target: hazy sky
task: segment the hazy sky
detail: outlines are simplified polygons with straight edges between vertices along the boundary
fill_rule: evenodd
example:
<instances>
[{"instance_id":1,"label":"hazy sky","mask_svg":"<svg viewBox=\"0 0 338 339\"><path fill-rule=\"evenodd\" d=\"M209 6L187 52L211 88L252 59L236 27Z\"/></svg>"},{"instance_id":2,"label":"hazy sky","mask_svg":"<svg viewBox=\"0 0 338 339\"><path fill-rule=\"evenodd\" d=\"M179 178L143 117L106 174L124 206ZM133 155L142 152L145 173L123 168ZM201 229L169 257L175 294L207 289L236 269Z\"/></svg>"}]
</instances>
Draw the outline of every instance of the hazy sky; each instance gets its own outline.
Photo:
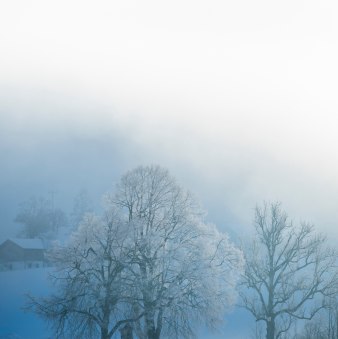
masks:
<instances>
[{"instance_id":1,"label":"hazy sky","mask_svg":"<svg viewBox=\"0 0 338 339\"><path fill-rule=\"evenodd\" d=\"M36 191L63 190L69 186L68 194L86 186L99 193L123 172L138 164L156 163L168 167L179 180L197 194L215 221L234 229L244 227L251 222L253 205L264 200L280 200L291 216L313 222L318 228L338 237L338 117L338 20L338 5L336 1L248 1L71 1L25 1L11 0L0 5L0 108L1 201L6 224L12 217L15 204Z\"/></svg>"}]
</instances>

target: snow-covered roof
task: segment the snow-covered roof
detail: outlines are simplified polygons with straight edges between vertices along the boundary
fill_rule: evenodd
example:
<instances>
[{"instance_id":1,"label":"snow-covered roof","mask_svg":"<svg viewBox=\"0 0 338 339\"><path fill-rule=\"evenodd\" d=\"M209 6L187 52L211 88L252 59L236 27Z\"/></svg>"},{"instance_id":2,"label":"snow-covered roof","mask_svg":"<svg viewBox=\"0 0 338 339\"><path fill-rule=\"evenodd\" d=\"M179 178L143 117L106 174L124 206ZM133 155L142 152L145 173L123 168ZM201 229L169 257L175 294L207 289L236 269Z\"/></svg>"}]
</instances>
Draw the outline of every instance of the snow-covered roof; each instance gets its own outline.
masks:
<instances>
[{"instance_id":1,"label":"snow-covered roof","mask_svg":"<svg viewBox=\"0 0 338 339\"><path fill-rule=\"evenodd\" d=\"M42 240L40 239L31 239L13 238L12 238L7 239L13 242L19 246L25 249L45 249L45 247Z\"/></svg>"}]
</instances>

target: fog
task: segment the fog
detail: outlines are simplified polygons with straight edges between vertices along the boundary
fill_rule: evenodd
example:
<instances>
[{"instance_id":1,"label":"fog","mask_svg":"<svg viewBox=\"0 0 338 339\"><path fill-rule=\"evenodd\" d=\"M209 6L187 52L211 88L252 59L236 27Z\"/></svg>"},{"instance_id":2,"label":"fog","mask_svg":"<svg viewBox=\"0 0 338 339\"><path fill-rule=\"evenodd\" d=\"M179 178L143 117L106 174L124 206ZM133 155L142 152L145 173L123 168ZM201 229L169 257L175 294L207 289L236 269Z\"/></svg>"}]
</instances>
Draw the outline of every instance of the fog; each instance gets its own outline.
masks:
<instances>
[{"instance_id":1,"label":"fog","mask_svg":"<svg viewBox=\"0 0 338 339\"><path fill-rule=\"evenodd\" d=\"M127 1L110 2L60 1L54 4L41 1L26 2L16 0L2 6L0 25L1 29L0 82L1 89L0 120L2 228L7 234L15 214L18 203L31 195L57 191L57 199L70 201L77 190L86 187L97 199L124 172L139 164L155 163L169 168L182 184L194 192L209 211L209 217L223 228L240 230L250 227L253 207L264 200L279 200L294 219L311 221L321 230L337 236L335 229L338 219L336 206L338 182L337 132L337 41L336 2L290 1L280 3L239 1L232 3L217 1L176 1L168 3Z\"/></svg>"},{"instance_id":2,"label":"fog","mask_svg":"<svg viewBox=\"0 0 338 339\"><path fill-rule=\"evenodd\" d=\"M336 204L337 192L336 115L337 105L337 40L336 5L333 1L313 2L291 1L282 3L238 1L235 5L213 0L207 3L184 1L162 4L150 1L140 3L135 1L115 2L102 1L95 4L76 1L58 3L11 1L1 10L1 102L1 196L4 218L1 227L6 230L15 216L18 203L31 195L55 191L59 204L67 205L79 189L87 187L98 201L104 191L109 190L122 173L139 164L156 163L169 168L182 184L193 191L210 212L209 217L225 229L240 229L250 227L253 206L263 200L280 200L292 217L313 221L319 229L333 233L337 220Z\"/></svg>"},{"instance_id":3,"label":"fog","mask_svg":"<svg viewBox=\"0 0 338 339\"><path fill-rule=\"evenodd\" d=\"M44 195L56 190L56 200L67 209L78 191L83 188L88 189L100 205L100 195L111 189L120 175L139 164L155 163L169 168L182 184L194 192L209 212L209 217L222 228L238 229L250 227L253 207L264 200L279 200L296 220L303 219L316 223L318 228L332 232L337 220L335 208L337 181L335 177L334 133L329 131L335 124L326 122L325 134L320 139L308 134L318 132L318 126L323 119L318 116L317 125L302 131L300 122L272 121L277 117L267 116L256 121L243 121L241 116L228 114L222 117L209 114L194 117L189 124L184 115L181 119L165 116L129 115L122 117L114 106L108 106L79 97L70 97L45 91L36 91L30 94L7 93L2 97L1 157L3 161L1 181L4 212L3 230L7 230L15 216L19 203L33 195ZM311 124L310 117L304 123ZM291 131L296 129L296 123L300 131Z\"/></svg>"}]
</instances>

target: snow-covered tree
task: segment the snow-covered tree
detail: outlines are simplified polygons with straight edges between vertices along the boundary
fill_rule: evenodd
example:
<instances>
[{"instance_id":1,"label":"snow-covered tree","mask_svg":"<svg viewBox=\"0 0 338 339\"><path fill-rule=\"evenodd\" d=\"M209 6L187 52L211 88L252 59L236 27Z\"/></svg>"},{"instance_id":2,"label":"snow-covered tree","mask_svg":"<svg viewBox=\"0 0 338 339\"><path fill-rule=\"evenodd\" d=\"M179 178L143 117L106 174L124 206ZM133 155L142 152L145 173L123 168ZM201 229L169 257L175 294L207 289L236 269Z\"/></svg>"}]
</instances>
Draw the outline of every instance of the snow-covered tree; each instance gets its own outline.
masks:
<instances>
[{"instance_id":1,"label":"snow-covered tree","mask_svg":"<svg viewBox=\"0 0 338 339\"><path fill-rule=\"evenodd\" d=\"M139 338L157 339L161 336L175 338L190 337L196 324L202 321L212 327L222 320L226 309L233 301L237 276L241 271L242 259L241 252L230 243L226 235L221 233L212 225L206 224L203 220L203 214L198 205L189 193L179 186L166 170L157 166L139 167L124 175L117 187L116 193L106 199L110 205L121 210L129 224L131 229L130 238L133 248L133 262L132 267L133 281L137 282L134 289L135 299L133 307L138 315L141 311L145 315L137 322L136 331Z\"/></svg>"},{"instance_id":2,"label":"snow-covered tree","mask_svg":"<svg viewBox=\"0 0 338 339\"><path fill-rule=\"evenodd\" d=\"M32 299L29 307L52 322L58 336L77 338L92 338L100 336L104 339L110 339L125 323L140 339L179 338L188 338L193 336L195 327L203 323L212 328L218 325L223 319L226 311L233 303L236 296L236 284L242 270L243 260L242 253L229 240L226 234L219 232L215 226L204 222L204 214L190 194L177 184L165 169L156 166L136 168L122 177L113 194L106 196L106 210L102 218L87 215L67 246L56 248L51 256L58 269L53 278L57 288L55 296L43 299Z\"/></svg>"}]
</instances>

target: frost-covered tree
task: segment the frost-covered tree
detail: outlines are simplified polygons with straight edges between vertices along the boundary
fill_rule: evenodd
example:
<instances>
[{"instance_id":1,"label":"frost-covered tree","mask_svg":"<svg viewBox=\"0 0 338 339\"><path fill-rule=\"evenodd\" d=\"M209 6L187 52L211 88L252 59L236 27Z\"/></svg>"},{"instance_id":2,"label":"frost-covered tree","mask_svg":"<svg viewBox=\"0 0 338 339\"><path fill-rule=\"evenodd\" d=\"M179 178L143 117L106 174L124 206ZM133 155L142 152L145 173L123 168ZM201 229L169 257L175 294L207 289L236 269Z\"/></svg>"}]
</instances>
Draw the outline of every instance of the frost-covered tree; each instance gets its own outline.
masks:
<instances>
[{"instance_id":1,"label":"frost-covered tree","mask_svg":"<svg viewBox=\"0 0 338 339\"><path fill-rule=\"evenodd\" d=\"M128 226L123 223L116 213L111 211L101 218L89 214L85 216L83 221L66 246L57 246L50 252L50 258L56 266L56 270L51 277L57 290L54 296L43 298L35 298L31 297L27 307L47 320L54 329L57 338L93 338L110 339L120 329L121 325L135 321L140 315L130 318L131 290L134 284L126 269L130 254L130 248L128 238L129 231Z\"/></svg>"},{"instance_id":2,"label":"frost-covered tree","mask_svg":"<svg viewBox=\"0 0 338 339\"><path fill-rule=\"evenodd\" d=\"M56 248L50 255L58 270L52 276L57 289L54 296L41 299L32 298L29 307L52 323L58 337L111 339L117 331L132 331L141 339L178 338L188 338L193 336L195 326L203 323L212 328L223 320L225 311L232 305L236 296L236 284L242 270L243 260L241 251L231 244L226 234L219 232L215 226L204 222L201 210L189 193L179 186L166 170L156 166L136 168L123 176L114 193L106 197L106 209L103 217L86 216L78 230L66 246Z\"/></svg>"},{"instance_id":3,"label":"frost-covered tree","mask_svg":"<svg viewBox=\"0 0 338 339\"><path fill-rule=\"evenodd\" d=\"M15 221L23 225L23 228L19 234L21 236L29 238L45 237L50 238L55 236L60 227L67 225L67 218L64 212L59 208L55 208L52 200L41 197L33 197L20 204L18 213L15 219Z\"/></svg>"},{"instance_id":4,"label":"frost-covered tree","mask_svg":"<svg viewBox=\"0 0 338 339\"><path fill-rule=\"evenodd\" d=\"M255 213L255 221L256 237L252 244L245 251L246 264L243 279L243 289L241 295L243 306L253 314L257 321L263 321L266 325L266 339L282 338L289 329L294 319L312 319L317 312L327 306L323 297L333 295L337 290L336 254L327 247L324 236L315 235L311 226L307 224L303 224L299 227L294 226L278 203L273 203L262 208L257 207Z\"/></svg>"},{"instance_id":5,"label":"frost-covered tree","mask_svg":"<svg viewBox=\"0 0 338 339\"><path fill-rule=\"evenodd\" d=\"M157 166L139 167L124 175L117 187L116 193L107 199L110 205L121 210L129 224L131 229L130 238L133 248L132 269L133 281L138 283L134 286L135 300L133 308L138 315L141 311L145 315L137 322L136 331L140 338L156 339L163 337L179 338L192 336L194 325L202 321L212 327L223 319L225 310L234 300L237 275L241 272L242 259L241 252L230 243L226 235L219 232L214 226L204 223L203 214L191 195L176 183L166 170Z\"/></svg>"}]
</instances>

